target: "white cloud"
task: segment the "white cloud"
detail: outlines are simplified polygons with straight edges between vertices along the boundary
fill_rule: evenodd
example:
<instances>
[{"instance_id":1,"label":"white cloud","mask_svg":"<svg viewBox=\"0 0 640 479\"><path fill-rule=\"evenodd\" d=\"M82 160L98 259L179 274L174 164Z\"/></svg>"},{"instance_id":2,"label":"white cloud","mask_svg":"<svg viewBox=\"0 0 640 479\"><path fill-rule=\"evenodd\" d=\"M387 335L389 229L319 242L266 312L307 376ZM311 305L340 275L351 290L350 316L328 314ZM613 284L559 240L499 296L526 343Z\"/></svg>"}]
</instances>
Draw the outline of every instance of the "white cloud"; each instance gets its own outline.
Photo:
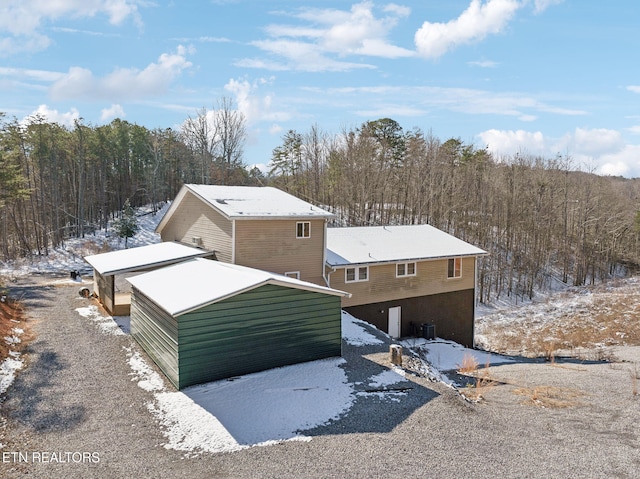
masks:
<instances>
[{"instance_id":1,"label":"white cloud","mask_svg":"<svg viewBox=\"0 0 640 479\"><path fill-rule=\"evenodd\" d=\"M634 134L640 134L640 125L636 125L626 129L630 132Z\"/></svg>"},{"instance_id":2,"label":"white cloud","mask_svg":"<svg viewBox=\"0 0 640 479\"><path fill-rule=\"evenodd\" d=\"M640 95L640 85L629 85L631 86L627 86L627 90L632 91L630 92L639 93Z\"/></svg>"},{"instance_id":3,"label":"white cloud","mask_svg":"<svg viewBox=\"0 0 640 479\"><path fill-rule=\"evenodd\" d=\"M545 142L544 135L540 132L530 132L522 130L500 130L492 129L481 133L477 136L482 140L482 147L486 146L490 152L498 157L509 156L519 153L525 152L529 154L541 154L545 153Z\"/></svg>"},{"instance_id":4,"label":"white cloud","mask_svg":"<svg viewBox=\"0 0 640 479\"><path fill-rule=\"evenodd\" d=\"M49 91L53 99L79 99L120 101L126 99L137 99L159 95L167 91L171 83L186 69L193 65L186 59L187 49L179 45L176 53L162 53L156 63L152 63L142 70L131 68L120 68L102 78L96 78L90 70L79 67L71 67L68 73L54 83Z\"/></svg>"},{"instance_id":5,"label":"white cloud","mask_svg":"<svg viewBox=\"0 0 640 479\"><path fill-rule=\"evenodd\" d=\"M624 142L621 134L617 131L603 128L599 129L592 129L576 128L573 133L564 137L567 142L565 146L561 144L564 148L586 156L595 157L609 153L621 151L624 147Z\"/></svg>"},{"instance_id":6,"label":"white cloud","mask_svg":"<svg viewBox=\"0 0 640 479\"><path fill-rule=\"evenodd\" d=\"M5 67L0 67L0 77L8 77L20 80L27 80L41 82L52 82L59 79L64 75L60 73L44 70L39 70Z\"/></svg>"},{"instance_id":7,"label":"white cloud","mask_svg":"<svg viewBox=\"0 0 640 479\"><path fill-rule=\"evenodd\" d=\"M565 0L535 0L534 5L534 10L536 14L542 13L544 11L550 6L562 3Z\"/></svg>"},{"instance_id":8,"label":"white cloud","mask_svg":"<svg viewBox=\"0 0 640 479\"><path fill-rule=\"evenodd\" d=\"M423 116L427 113L425 110L413 107L409 105L405 106L393 105L382 105L374 109L370 109L355 111L357 115L368 118L385 118L408 117L419 117Z\"/></svg>"},{"instance_id":9,"label":"white cloud","mask_svg":"<svg viewBox=\"0 0 640 479\"><path fill-rule=\"evenodd\" d=\"M599 173L606 175L621 176L637 178L640 177L640 145L627 145L618 152L604 155L600 159Z\"/></svg>"},{"instance_id":10,"label":"white cloud","mask_svg":"<svg viewBox=\"0 0 640 479\"><path fill-rule=\"evenodd\" d=\"M343 109L347 108L355 114L371 115L385 111L389 112L386 116L391 116L394 111L403 116L413 116L417 113L435 112L434 115L439 115L438 111L454 112L469 115L494 115L517 118L520 122L530 122L539 119L543 113L565 116L578 116L585 115L584 111L562 108L521 92L497 92L475 89L436 87L420 87L400 85L396 86L326 88L303 88L309 98L316 98L325 103L331 103Z\"/></svg>"},{"instance_id":11,"label":"white cloud","mask_svg":"<svg viewBox=\"0 0 640 479\"><path fill-rule=\"evenodd\" d=\"M24 119L23 122L27 122L30 117L41 116L50 122L66 126L73 126L75 121L81 118L79 112L76 108L71 108L69 112L60 112L57 110L49 108L46 104L40 104L38 108Z\"/></svg>"},{"instance_id":12,"label":"white cloud","mask_svg":"<svg viewBox=\"0 0 640 479\"><path fill-rule=\"evenodd\" d=\"M282 126L281 126L277 124L274 124L269 127L268 131L271 135L275 135L280 134L283 130Z\"/></svg>"},{"instance_id":13,"label":"white cloud","mask_svg":"<svg viewBox=\"0 0 640 479\"><path fill-rule=\"evenodd\" d=\"M0 57L7 57L18 53L38 51L46 49L51 43L50 39L44 35L33 34L26 38L14 37L0 37Z\"/></svg>"},{"instance_id":14,"label":"white cloud","mask_svg":"<svg viewBox=\"0 0 640 479\"><path fill-rule=\"evenodd\" d=\"M346 71L358 68L372 68L371 65L341 61L331 57L336 55L340 58L351 55L361 55L373 57L395 58L413 56L413 51L391 44L388 39L389 34L397 25L399 20L409 15L409 8L393 4L386 5L383 9L384 15L377 18L374 13L374 5L370 0L353 5L349 11L333 9L304 8L292 16L307 23L307 25L270 25L265 30L269 36L268 40L254 41L253 45L284 60L277 62L262 60L240 60L241 65L267 68L271 66L277 69L291 69L305 71Z\"/></svg>"},{"instance_id":15,"label":"white cloud","mask_svg":"<svg viewBox=\"0 0 640 479\"><path fill-rule=\"evenodd\" d=\"M128 18L132 18L137 25L142 25L138 10L138 1L130 0L5 0L0 5L0 35L8 35L0 39L0 51L6 56L26 51L35 51L47 48L50 44L50 39L40 31L45 23L50 23L60 19L94 17L98 15L106 15L110 23L114 25L120 25Z\"/></svg>"},{"instance_id":16,"label":"white cloud","mask_svg":"<svg viewBox=\"0 0 640 479\"><path fill-rule=\"evenodd\" d=\"M267 61L263 60L242 60L236 64L240 66L269 67L273 70L297 70L309 72L332 71L347 71L359 68L375 68L371 65L340 61L327 57L324 53L321 48L314 44L297 41L285 40L264 40L253 42L253 45L285 59L285 63Z\"/></svg>"},{"instance_id":17,"label":"white cloud","mask_svg":"<svg viewBox=\"0 0 640 479\"><path fill-rule=\"evenodd\" d=\"M438 58L457 46L483 40L487 35L501 32L522 4L516 0L488 0L485 4L480 0L472 0L469 6L457 19L444 23L433 23L426 21L415 35L415 43L419 54L426 58Z\"/></svg>"},{"instance_id":18,"label":"white cloud","mask_svg":"<svg viewBox=\"0 0 640 479\"><path fill-rule=\"evenodd\" d=\"M270 84L273 80L272 78L262 78L250 83L247 79L242 80L230 79L228 83L224 86L225 90L233 94L239 111L245 116L248 124L254 124L263 121L268 121L275 122L288 120L291 116L291 112L277 112L272 109L273 97L268 94L259 94L258 90L262 86ZM273 130L276 125L274 125L270 128Z\"/></svg>"},{"instance_id":19,"label":"white cloud","mask_svg":"<svg viewBox=\"0 0 640 479\"><path fill-rule=\"evenodd\" d=\"M505 157L510 157L518 153L525 154L538 155L548 158L554 158L558 153L569 155L579 168L605 175L617 175L629 177L640 177L640 145L626 144L618 131L606 129L591 129L577 128L572 132L568 133L559 139L547 138L540 131L532 132L521 130L499 130L493 129L482 132L478 136L484 146L498 158Z\"/></svg>"},{"instance_id":20,"label":"white cloud","mask_svg":"<svg viewBox=\"0 0 640 479\"><path fill-rule=\"evenodd\" d=\"M485 60L481 60L477 61L472 61L467 63L472 66L476 66L482 68L493 68L499 65L498 64L498 63L493 61Z\"/></svg>"},{"instance_id":21,"label":"white cloud","mask_svg":"<svg viewBox=\"0 0 640 479\"><path fill-rule=\"evenodd\" d=\"M106 123L116 118L124 118L126 115L121 105L117 104L113 104L108 108L102 109L100 118L102 122Z\"/></svg>"}]
</instances>

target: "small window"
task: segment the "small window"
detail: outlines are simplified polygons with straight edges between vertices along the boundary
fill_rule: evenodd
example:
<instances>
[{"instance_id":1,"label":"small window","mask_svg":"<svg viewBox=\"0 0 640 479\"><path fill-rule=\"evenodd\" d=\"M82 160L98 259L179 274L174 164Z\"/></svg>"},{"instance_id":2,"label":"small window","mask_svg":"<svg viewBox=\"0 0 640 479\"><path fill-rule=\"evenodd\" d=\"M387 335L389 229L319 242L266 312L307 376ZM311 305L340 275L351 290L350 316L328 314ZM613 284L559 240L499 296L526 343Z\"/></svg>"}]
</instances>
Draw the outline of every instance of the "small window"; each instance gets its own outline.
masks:
<instances>
[{"instance_id":1,"label":"small window","mask_svg":"<svg viewBox=\"0 0 640 479\"><path fill-rule=\"evenodd\" d=\"M450 258L448 261L448 278L460 278L461 276L461 258Z\"/></svg>"},{"instance_id":2,"label":"small window","mask_svg":"<svg viewBox=\"0 0 640 479\"><path fill-rule=\"evenodd\" d=\"M409 263L400 263L396 264L396 277L415 276L416 274L416 262L411 262Z\"/></svg>"},{"instance_id":3,"label":"small window","mask_svg":"<svg viewBox=\"0 0 640 479\"><path fill-rule=\"evenodd\" d=\"M368 281L368 267L363 266L361 267L346 268L345 273L345 282L349 283L350 282L357 282Z\"/></svg>"},{"instance_id":4,"label":"small window","mask_svg":"<svg viewBox=\"0 0 640 479\"><path fill-rule=\"evenodd\" d=\"M296 237L299 238L309 238L310 236L310 222L306 221L304 222L297 222L296 229Z\"/></svg>"},{"instance_id":5,"label":"small window","mask_svg":"<svg viewBox=\"0 0 640 479\"><path fill-rule=\"evenodd\" d=\"M291 278L298 279L300 279L300 272L298 271L294 271L292 272L286 272L285 271L284 276Z\"/></svg>"}]
</instances>

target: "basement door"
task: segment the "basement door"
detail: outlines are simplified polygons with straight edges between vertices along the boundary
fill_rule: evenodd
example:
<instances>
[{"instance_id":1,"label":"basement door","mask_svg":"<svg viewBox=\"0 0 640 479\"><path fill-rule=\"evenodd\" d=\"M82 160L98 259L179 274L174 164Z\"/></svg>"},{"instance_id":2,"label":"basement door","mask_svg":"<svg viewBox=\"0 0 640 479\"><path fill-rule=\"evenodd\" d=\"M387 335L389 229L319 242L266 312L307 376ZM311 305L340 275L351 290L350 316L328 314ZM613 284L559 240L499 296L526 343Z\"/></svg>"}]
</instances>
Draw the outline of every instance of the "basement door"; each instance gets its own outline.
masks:
<instances>
[{"instance_id":1,"label":"basement door","mask_svg":"<svg viewBox=\"0 0 640 479\"><path fill-rule=\"evenodd\" d=\"M388 311L388 333L393 339L400 338L401 334L401 306L395 307L390 307Z\"/></svg>"}]
</instances>

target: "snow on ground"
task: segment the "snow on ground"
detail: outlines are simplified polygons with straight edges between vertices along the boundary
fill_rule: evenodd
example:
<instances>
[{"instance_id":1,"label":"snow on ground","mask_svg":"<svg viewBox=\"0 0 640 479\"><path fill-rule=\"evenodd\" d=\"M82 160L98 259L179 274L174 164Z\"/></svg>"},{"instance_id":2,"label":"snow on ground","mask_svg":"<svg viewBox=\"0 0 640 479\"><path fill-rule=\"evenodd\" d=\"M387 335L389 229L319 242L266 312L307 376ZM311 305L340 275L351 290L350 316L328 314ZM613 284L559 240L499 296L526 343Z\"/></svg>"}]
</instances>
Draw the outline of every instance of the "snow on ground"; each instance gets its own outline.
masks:
<instances>
[{"instance_id":1,"label":"snow on ground","mask_svg":"<svg viewBox=\"0 0 640 479\"><path fill-rule=\"evenodd\" d=\"M383 342L361 326L369 324L354 317L345 311L342 311L342 333L343 337L347 343L353 346L359 346L383 344Z\"/></svg>"},{"instance_id":2,"label":"snow on ground","mask_svg":"<svg viewBox=\"0 0 640 479\"><path fill-rule=\"evenodd\" d=\"M0 396L4 393L12 383L18 370L22 368L24 364L18 349L22 341L21 336L25 333L23 329L17 326L20 322L14 319L9 319L10 323L6 325L6 330L3 326L3 330L7 335L0 339L7 345L8 355L0 363ZM0 298L0 302L4 303L7 299L3 294ZM11 327L14 323L16 326Z\"/></svg>"},{"instance_id":3,"label":"snow on ground","mask_svg":"<svg viewBox=\"0 0 640 479\"><path fill-rule=\"evenodd\" d=\"M252 446L269 445L283 441L310 440L299 432L327 423L347 412L354 401L353 384L349 383L342 367L346 361L340 357L304 363L190 387L178 392L170 391L165 385L165 379L146 363L140 354L129 349L127 353L132 371L132 377L142 389L153 393L155 400L147 405L163 427L167 441L164 447L195 454L202 452L229 452ZM371 378L371 384L392 384L404 378L392 371L393 378L378 376ZM362 327L355 323L347 327L359 341L368 336L377 339L368 333L361 331ZM350 322L348 316L343 322Z\"/></svg>"},{"instance_id":4,"label":"snow on ground","mask_svg":"<svg viewBox=\"0 0 640 479\"><path fill-rule=\"evenodd\" d=\"M10 351L8 356L0 365L0 394L3 394L13 382L16 373L24 364L18 352L14 351Z\"/></svg>"},{"instance_id":5,"label":"snow on ground","mask_svg":"<svg viewBox=\"0 0 640 479\"><path fill-rule=\"evenodd\" d=\"M67 275L72 271L78 271L91 274L91 269L84 259L84 256L124 248L124 241L108 229L85 234L85 238L72 238L65 241L64 245L51 251L46 255L35 255L31 257L8 262L0 262L0 276L17 277L38 273L57 274L63 273ZM134 237L129 239L128 244L129 248L160 242L160 237L155 231L156 226L170 205L170 203L166 203L154 216L150 208L140 208L137 212L139 231Z\"/></svg>"},{"instance_id":6,"label":"snow on ground","mask_svg":"<svg viewBox=\"0 0 640 479\"><path fill-rule=\"evenodd\" d=\"M67 240L63 246L51 251L46 255L31 257L9 262L0 262L0 275L9 278L24 277L35 273L58 274L65 274L68 278L55 281L52 284L93 284L90 276L86 281L80 276L74 279L70 277L70 271L78 271L91 274L89 266L84 259L84 255L93 254L101 250L122 249L125 241L107 231L100 230L81 238ZM129 245L133 247L160 242L160 237L155 232L155 228L171 203L167 203L154 216L149 209L138 209L138 223L140 230L135 237L129 240ZM128 334L128 317L102 317L97 313L97 309L81 308L78 313L98 323L100 328L108 334ZM13 382L16 372L24 365L19 352L10 349L9 355L0 365L0 395L4 393ZM15 327L12 335L3 339L9 346L16 345L23 330Z\"/></svg>"},{"instance_id":7,"label":"snow on ground","mask_svg":"<svg viewBox=\"0 0 640 479\"><path fill-rule=\"evenodd\" d=\"M483 351L467 348L455 342L441 339L429 340L420 338L416 339L409 339L401 342L406 346L418 352L421 358L425 360L434 368L439 371L454 371L460 369L464 362L466 357L473 358L474 362L481 367L487 365L493 365L514 362L515 358L493 354Z\"/></svg>"},{"instance_id":8,"label":"snow on ground","mask_svg":"<svg viewBox=\"0 0 640 479\"><path fill-rule=\"evenodd\" d=\"M110 316L103 316L97 306L91 304L90 306L81 308L76 308L76 310L80 315L97 323L101 330L107 334L120 335L124 335L125 333L118 323Z\"/></svg>"},{"instance_id":9,"label":"snow on ground","mask_svg":"<svg viewBox=\"0 0 640 479\"><path fill-rule=\"evenodd\" d=\"M347 362L340 357L303 363L194 386L176 392L167 386L167 380L145 361L140 353L127 347L126 352L132 372L132 379L141 388L153 394L153 400L146 405L162 427L166 438L164 446L193 456L203 452L229 452L255 446L265 446L287 441L312 440L300 432L325 424L348 412L356 399L355 384L349 382L342 366ZM414 339L403 342L404 347L415 349L423 358L433 362L433 367L445 370L457 368L466 354L473 354L479 363L484 364L491 354L470 350L450 341ZM377 394L380 400L400 402L407 392L394 390L393 386L405 380L405 371L397 366L370 377L364 382L371 390L366 395ZM358 346L384 344L370 332L372 326L343 312L342 317L343 339L349 344ZM75 309L80 315L97 324L105 334L113 334L112 330L119 327L111 316L102 316L95 306ZM435 371L448 384L452 384L441 372Z\"/></svg>"},{"instance_id":10,"label":"snow on ground","mask_svg":"<svg viewBox=\"0 0 640 479\"><path fill-rule=\"evenodd\" d=\"M349 411L355 399L354 385L348 382L343 367L345 360L337 358L301 364L191 387L179 392L167 387L166 379L150 366L138 352L126 349L133 382L154 396L147 406L163 427L166 438L165 447L194 454L204 451L222 452L292 440L311 440L300 432L326 423ZM507 328L507 334L517 325L532 331L555 322L560 318L587 311L594 301L588 292L575 291L569 294L549 297L546 302L526 304L519 307L502 303L500 309L479 308L477 327L479 345L487 351L493 349L495 340L488 332L501 327ZM66 274L76 270L88 273L90 269L83 259L85 255L124 247L124 241L102 231L82 239L72 240L46 257L0 264L0 275L15 277L37 272ZM458 369L469 356L480 367L514 361L518 359L463 347L450 341L413 338L400 343L420 358L417 368L423 374L455 386L444 372ZM342 312L342 328L344 341L354 347L384 344L372 331L373 326ZM95 323L105 334L129 334L129 317L104 317L96 306L76 309L83 318ZM139 216L140 232L128 242L131 248L161 241L154 231L167 206L156 215ZM0 366L0 394L4 393L23 364L18 353L13 351ZM385 390L404 380L404 369L394 368L368 378L366 385L373 389ZM380 393L381 400L401 401L404 393L400 391ZM19 331L3 340L15 344L19 339ZM637 289L637 282L629 281L630 288ZM79 278L75 282L81 284L90 280ZM75 280L62 279L58 282L70 282Z\"/></svg>"}]
</instances>

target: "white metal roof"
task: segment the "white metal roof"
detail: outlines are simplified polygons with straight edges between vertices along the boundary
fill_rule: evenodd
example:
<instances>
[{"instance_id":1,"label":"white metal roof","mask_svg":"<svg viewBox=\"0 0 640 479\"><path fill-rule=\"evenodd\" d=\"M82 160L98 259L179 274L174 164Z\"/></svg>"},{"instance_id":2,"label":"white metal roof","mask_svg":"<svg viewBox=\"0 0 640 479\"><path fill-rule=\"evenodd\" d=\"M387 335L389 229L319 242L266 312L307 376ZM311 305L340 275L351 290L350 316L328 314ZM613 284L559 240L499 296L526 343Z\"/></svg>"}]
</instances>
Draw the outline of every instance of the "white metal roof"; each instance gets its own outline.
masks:
<instances>
[{"instance_id":1,"label":"white metal roof","mask_svg":"<svg viewBox=\"0 0 640 479\"><path fill-rule=\"evenodd\" d=\"M184 186L229 218L237 219L248 218L286 218L295 217L312 218L316 217L325 218L334 215L307 202L276 188L269 187L230 186L186 184Z\"/></svg>"},{"instance_id":2,"label":"white metal roof","mask_svg":"<svg viewBox=\"0 0 640 479\"><path fill-rule=\"evenodd\" d=\"M195 259L128 278L130 283L172 316L178 316L266 284L271 284L340 296L349 297L349 293L280 275L242 266L205 259Z\"/></svg>"},{"instance_id":3,"label":"white metal roof","mask_svg":"<svg viewBox=\"0 0 640 479\"><path fill-rule=\"evenodd\" d=\"M485 251L429 225L408 225L400 226L360 227L327 228L327 263L332 266L342 266L352 264L367 264L464 256L486 255Z\"/></svg>"},{"instance_id":4,"label":"white metal roof","mask_svg":"<svg viewBox=\"0 0 640 479\"><path fill-rule=\"evenodd\" d=\"M85 259L96 271L103 275L107 275L120 274L138 270L149 267L157 267L211 254L210 252L173 242L163 242L145 246L86 256Z\"/></svg>"}]
</instances>

